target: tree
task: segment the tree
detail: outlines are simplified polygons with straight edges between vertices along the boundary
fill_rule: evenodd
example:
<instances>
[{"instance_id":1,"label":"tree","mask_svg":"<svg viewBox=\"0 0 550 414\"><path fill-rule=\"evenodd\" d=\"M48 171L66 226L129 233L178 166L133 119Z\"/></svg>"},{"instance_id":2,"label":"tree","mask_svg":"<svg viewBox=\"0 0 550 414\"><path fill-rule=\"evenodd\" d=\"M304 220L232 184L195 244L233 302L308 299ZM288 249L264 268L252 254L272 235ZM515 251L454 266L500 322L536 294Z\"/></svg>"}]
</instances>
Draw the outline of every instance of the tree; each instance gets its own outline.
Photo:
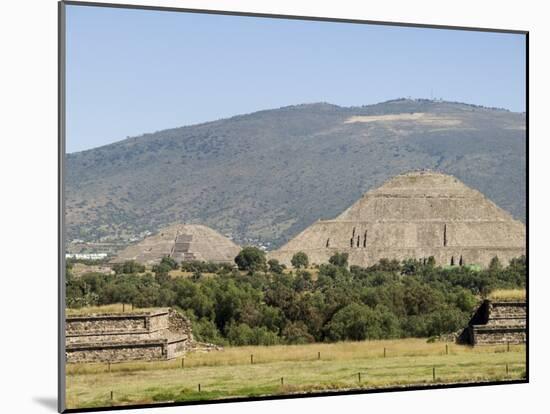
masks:
<instances>
[{"instance_id":1,"label":"tree","mask_svg":"<svg viewBox=\"0 0 550 414\"><path fill-rule=\"evenodd\" d=\"M195 282L199 281L202 277L202 273L198 270L195 270L192 275L191 278L191 280Z\"/></svg>"},{"instance_id":2,"label":"tree","mask_svg":"<svg viewBox=\"0 0 550 414\"><path fill-rule=\"evenodd\" d=\"M347 267L348 263L348 253L338 253L338 252L329 258L329 263L335 266L340 267Z\"/></svg>"},{"instance_id":3,"label":"tree","mask_svg":"<svg viewBox=\"0 0 550 414\"><path fill-rule=\"evenodd\" d=\"M405 275L411 275L417 273L418 267L420 267L420 262L415 259L410 258L402 261L402 269L401 273Z\"/></svg>"},{"instance_id":4,"label":"tree","mask_svg":"<svg viewBox=\"0 0 550 414\"><path fill-rule=\"evenodd\" d=\"M310 290L313 289L313 280L311 275L308 271L302 270L298 270L296 276L294 280L294 290L298 292L302 292L306 290Z\"/></svg>"},{"instance_id":5,"label":"tree","mask_svg":"<svg viewBox=\"0 0 550 414\"><path fill-rule=\"evenodd\" d=\"M425 316L424 318L426 322L426 332L424 332L424 336L433 336L440 335L447 332L452 332L462 328L467 324L468 318L468 313L464 313L455 308L445 307L446 308L439 309Z\"/></svg>"},{"instance_id":6,"label":"tree","mask_svg":"<svg viewBox=\"0 0 550 414\"><path fill-rule=\"evenodd\" d=\"M292 266L296 269L305 268L307 268L309 264L309 260L307 255L303 252L299 251L300 252L295 253L292 258L291 261Z\"/></svg>"},{"instance_id":7,"label":"tree","mask_svg":"<svg viewBox=\"0 0 550 414\"><path fill-rule=\"evenodd\" d=\"M277 259L270 259L267 263L269 267L269 271L270 271L277 274L282 274L285 267L284 265L281 265Z\"/></svg>"},{"instance_id":8,"label":"tree","mask_svg":"<svg viewBox=\"0 0 550 414\"><path fill-rule=\"evenodd\" d=\"M515 271L522 272L520 273L525 273L526 271L526 266L527 264L525 255L519 256L521 257L511 259L509 264L509 268Z\"/></svg>"},{"instance_id":9,"label":"tree","mask_svg":"<svg viewBox=\"0 0 550 414\"><path fill-rule=\"evenodd\" d=\"M157 275L164 274L168 275L168 274L172 269L168 264L164 263L161 262L161 263L152 267L152 271Z\"/></svg>"},{"instance_id":10,"label":"tree","mask_svg":"<svg viewBox=\"0 0 550 414\"><path fill-rule=\"evenodd\" d=\"M197 340L210 343L218 344L222 344L225 342L219 331L213 321L206 318L202 318L193 322L193 335Z\"/></svg>"},{"instance_id":11,"label":"tree","mask_svg":"<svg viewBox=\"0 0 550 414\"><path fill-rule=\"evenodd\" d=\"M351 266L348 270L347 255L337 254L331 261L320 265L315 280L307 270L300 268L289 274L282 272L282 265L275 259L269 261L270 273L256 272L245 275L234 266L222 266L205 262L186 262L187 269L194 274L192 278L170 278L171 262L165 259L155 267L155 278L150 273L134 272L140 268L132 262L118 265L119 274L115 275L91 272L66 279L66 303L71 308L118 303L131 303L137 307L172 306L183 310L191 319L198 338L214 343L242 345L269 345L277 343L304 343L314 341L354 340L418 336L423 337L452 332L464 327L477 303L479 295L485 296L494 289L524 287L526 283L527 263L525 256L511 260L504 268L497 259L493 259L490 269L474 270L469 266L446 266L449 262L436 265L429 259L399 261L384 259L370 267ZM240 256L246 269L263 268L266 255L254 248L247 248ZM217 270L219 277L199 277L200 273L212 273ZM460 263L460 255L455 255L455 263ZM132 272L124 275L123 270Z\"/></svg>"},{"instance_id":12,"label":"tree","mask_svg":"<svg viewBox=\"0 0 550 414\"><path fill-rule=\"evenodd\" d=\"M264 270L266 267L266 258L265 253L261 250L255 247L248 246L243 248L235 258L235 262L240 270L245 270L253 272L259 270Z\"/></svg>"},{"instance_id":13,"label":"tree","mask_svg":"<svg viewBox=\"0 0 550 414\"><path fill-rule=\"evenodd\" d=\"M355 303L352 303L339 310L333 317L327 326L327 334L330 339L335 341L346 340L354 340L377 339L382 336L380 325L376 312L371 309L367 306Z\"/></svg>"},{"instance_id":14,"label":"tree","mask_svg":"<svg viewBox=\"0 0 550 414\"><path fill-rule=\"evenodd\" d=\"M289 322L283 330L282 335L286 340L287 344L303 344L315 342L315 338L308 332L307 327L304 322L300 321L296 322Z\"/></svg>"},{"instance_id":15,"label":"tree","mask_svg":"<svg viewBox=\"0 0 550 414\"><path fill-rule=\"evenodd\" d=\"M232 323L228 326L226 335L229 341L233 345L241 346L244 345L273 345L278 343L278 338L276 333L270 331L264 327L258 327L252 328L245 323L235 324L237 323Z\"/></svg>"},{"instance_id":16,"label":"tree","mask_svg":"<svg viewBox=\"0 0 550 414\"><path fill-rule=\"evenodd\" d=\"M145 271L145 266L134 261L125 261L124 263L120 264L120 263L113 265L113 270L114 270L116 274L126 274L141 273Z\"/></svg>"},{"instance_id":17,"label":"tree","mask_svg":"<svg viewBox=\"0 0 550 414\"><path fill-rule=\"evenodd\" d=\"M457 308L464 312L471 313L477 303L477 299L470 291L466 290L461 290L456 296L455 303Z\"/></svg>"},{"instance_id":18,"label":"tree","mask_svg":"<svg viewBox=\"0 0 550 414\"><path fill-rule=\"evenodd\" d=\"M502 265L498 257L496 256L492 258L489 265L489 270L490 272L494 272L501 271L502 269Z\"/></svg>"},{"instance_id":19,"label":"tree","mask_svg":"<svg viewBox=\"0 0 550 414\"><path fill-rule=\"evenodd\" d=\"M398 260L394 259L390 260L386 258L381 258L376 266L378 270L383 271L392 272L396 272L401 270L401 266Z\"/></svg>"},{"instance_id":20,"label":"tree","mask_svg":"<svg viewBox=\"0 0 550 414\"><path fill-rule=\"evenodd\" d=\"M160 264L164 264L170 267L170 269L174 270L178 268L178 265L176 261L172 258L168 256L164 256L161 260Z\"/></svg>"},{"instance_id":21,"label":"tree","mask_svg":"<svg viewBox=\"0 0 550 414\"><path fill-rule=\"evenodd\" d=\"M171 278L167 272L156 272L155 275L155 280L161 285L165 284L170 281Z\"/></svg>"}]
</instances>

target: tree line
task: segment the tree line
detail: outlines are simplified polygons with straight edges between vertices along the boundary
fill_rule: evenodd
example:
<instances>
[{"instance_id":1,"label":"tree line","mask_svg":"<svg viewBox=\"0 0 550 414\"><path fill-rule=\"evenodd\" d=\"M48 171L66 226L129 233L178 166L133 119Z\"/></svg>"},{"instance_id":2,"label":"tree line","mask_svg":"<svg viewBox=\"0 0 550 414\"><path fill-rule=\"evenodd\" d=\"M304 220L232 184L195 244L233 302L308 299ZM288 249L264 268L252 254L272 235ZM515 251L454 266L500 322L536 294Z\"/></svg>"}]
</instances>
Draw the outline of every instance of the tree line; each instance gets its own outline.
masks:
<instances>
[{"instance_id":1,"label":"tree line","mask_svg":"<svg viewBox=\"0 0 550 414\"><path fill-rule=\"evenodd\" d=\"M524 256L513 260L505 267L495 257L488 268L481 270L466 266L441 267L431 258L421 260L411 259L402 261L383 259L371 267L348 266L348 254L338 252L326 263L311 268L306 254L300 251L292 259L292 268L288 269L276 260L266 260L265 252L253 247L244 247L235 259L235 265L198 262L177 263L167 256L149 271L142 265L131 261L112 267L116 274L87 273L78 278L72 276L70 262L67 269L66 290L67 307L77 307L118 303L130 303L137 307L175 307L190 317L197 340L220 344L246 345L294 344L348 340L381 339L408 337L431 337L456 331L464 327L480 299L496 288L525 288L526 276L526 261ZM171 277L169 273L175 269L191 272L191 277Z\"/></svg>"}]
</instances>

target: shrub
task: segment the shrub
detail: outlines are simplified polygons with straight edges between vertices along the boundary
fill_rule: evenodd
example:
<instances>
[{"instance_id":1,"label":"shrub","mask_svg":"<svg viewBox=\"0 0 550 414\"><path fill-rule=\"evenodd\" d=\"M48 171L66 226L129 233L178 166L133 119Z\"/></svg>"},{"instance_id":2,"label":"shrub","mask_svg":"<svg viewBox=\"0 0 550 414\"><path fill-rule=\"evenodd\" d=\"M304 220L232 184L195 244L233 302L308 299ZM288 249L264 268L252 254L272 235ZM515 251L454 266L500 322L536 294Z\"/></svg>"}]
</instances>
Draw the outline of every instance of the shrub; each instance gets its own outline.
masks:
<instances>
[{"instance_id":1,"label":"shrub","mask_svg":"<svg viewBox=\"0 0 550 414\"><path fill-rule=\"evenodd\" d=\"M218 345L224 344L225 340L221 335L214 322L206 318L201 318L201 319L194 321L192 325L193 327L193 334L196 339L203 342L213 343Z\"/></svg>"},{"instance_id":2,"label":"shrub","mask_svg":"<svg viewBox=\"0 0 550 414\"><path fill-rule=\"evenodd\" d=\"M291 259L291 263L294 268L297 269L303 268L307 268L309 264L309 260L307 255L303 252L299 252L295 253Z\"/></svg>"},{"instance_id":3,"label":"shrub","mask_svg":"<svg viewBox=\"0 0 550 414\"><path fill-rule=\"evenodd\" d=\"M172 270L174 270L178 268L178 265L176 261L172 258L168 256L164 256L161 260L160 264L163 265L163 264L167 266Z\"/></svg>"},{"instance_id":4,"label":"shrub","mask_svg":"<svg viewBox=\"0 0 550 414\"><path fill-rule=\"evenodd\" d=\"M265 253L261 250L255 247L248 246L243 248L236 257L235 262L240 270L246 270L251 272L261 270L265 270L266 266L266 260Z\"/></svg>"},{"instance_id":5,"label":"shrub","mask_svg":"<svg viewBox=\"0 0 550 414\"><path fill-rule=\"evenodd\" d=\"M285 266L280 264L278 260L276 259L270 259L267 263L269 267L269 271L278 274L282 274L284 270Z\"/></svg>"},{"instance_id":6,"label":"shrub","mask_svg":"<svg viewBox=\"0 0 550 414\"><path fill-rule=\"evenodd\" d=\"M347 267L348 263L348 253L335 253L334 255L329 258L329 263L335 266L340 267Z\"/></svg>"},{"instance_id":7,"label":"shrub","mask_svg":"<svg viewBox=\"0 0 550 414\"><path fill-rule=\"evenodd\" d=\"M114 270L116 274L128 274L141 273L145 271L145 266L134 261L125 261L124 263L120 264L120 263L113 265L113 270Z\"/></svg>"},{"instance_id":8,"label":"shrub","mask_svg":"<svg viewBox=\"0 0 550 414\"><path fill-rule=\"evenodd\" d=\"M307 327L304 322L299 321L290 323L283 329L282 336L284 337L287 344L302 344L311 343L315 342L315 338L309 333Z\"/></svg>"},{"instance_id":9,"label":"shrub","mask_svg":"<svg viewBox=\"0 0 550 414\"><path fill-rule=\"evenodd\" d=\"M231 345L241 346L248 345L274 345L280 342L276 333L271 331L264 327L258 327L252 328L248 325L244 323L232 323L227 327L226 336Z\"/></svg>"},{"instance_id":10,"label":"shrub","mask_svg":"<svg viewBox=\"0 0 550 414\"><path fill-rule=\"evenodd\" d=\"M382 332L379 317L376 312L367 306L355 303L353 303L337 311L327 326L327 337L334 341L345 340L355 340L378 339L384 336Z\"/></svg>"},{"instance_id":11,"label":"shrub","mask_svg":"<svg viewBox=\"0 0 550 414\"><path fill-rule=\"evenodd\" d=\"M231 265L214 263L210 262L198 261L194 261L181 262L181 270L187 272L215 273L221 270L226 270L231 271Z\"/></svg>"}]
</instances>

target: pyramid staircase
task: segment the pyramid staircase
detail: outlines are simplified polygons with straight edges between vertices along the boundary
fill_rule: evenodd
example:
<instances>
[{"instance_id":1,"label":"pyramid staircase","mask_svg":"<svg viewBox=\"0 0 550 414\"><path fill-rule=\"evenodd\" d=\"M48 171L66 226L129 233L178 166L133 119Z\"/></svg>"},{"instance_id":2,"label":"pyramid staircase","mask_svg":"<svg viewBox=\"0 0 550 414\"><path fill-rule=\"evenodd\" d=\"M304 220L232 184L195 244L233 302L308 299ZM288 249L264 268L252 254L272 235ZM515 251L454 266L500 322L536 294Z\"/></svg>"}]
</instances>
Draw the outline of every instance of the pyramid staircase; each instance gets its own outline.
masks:
<instances>
[{"instance_id":1,"label":"pyramid staircase","mask_svg":"<svg viewBox=\"0 0 550 414\"><path fill-rule=\"evenodd\" d=\"M178 234L176 237L174 246L171 253L171 257L179 261L189 261L196 260L195 254L189 251L190 249L191 243L193 240L193 235L187 234Z\"/></svg>"}]
</instances>

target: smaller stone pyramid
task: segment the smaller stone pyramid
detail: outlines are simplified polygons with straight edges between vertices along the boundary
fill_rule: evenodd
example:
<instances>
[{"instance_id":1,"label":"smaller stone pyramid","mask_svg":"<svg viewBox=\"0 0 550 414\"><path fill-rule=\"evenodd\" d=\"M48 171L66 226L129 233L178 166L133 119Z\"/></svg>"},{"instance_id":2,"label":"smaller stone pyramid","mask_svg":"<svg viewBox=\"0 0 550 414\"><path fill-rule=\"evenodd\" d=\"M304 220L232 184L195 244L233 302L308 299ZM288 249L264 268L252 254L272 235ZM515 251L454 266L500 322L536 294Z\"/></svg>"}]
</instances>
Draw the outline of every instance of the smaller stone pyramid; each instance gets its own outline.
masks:
<instances>
[{"instance_id":1,"label":"smaller stone pyramid","mask_svg":"<svg viewBox=\"0 0 550 414\"><path fill-rule=\"evenodd\" d=\"M227 238L207 226L191 224L175 224L157 231L158 233L122 250L112 262L119 263L131 260L144 264L158 264L164 256L170 256L178 262L189 261L203 261L219 263L234 263L234 259L240 251L240 247Z\"/></svg>"}]
</instances>

